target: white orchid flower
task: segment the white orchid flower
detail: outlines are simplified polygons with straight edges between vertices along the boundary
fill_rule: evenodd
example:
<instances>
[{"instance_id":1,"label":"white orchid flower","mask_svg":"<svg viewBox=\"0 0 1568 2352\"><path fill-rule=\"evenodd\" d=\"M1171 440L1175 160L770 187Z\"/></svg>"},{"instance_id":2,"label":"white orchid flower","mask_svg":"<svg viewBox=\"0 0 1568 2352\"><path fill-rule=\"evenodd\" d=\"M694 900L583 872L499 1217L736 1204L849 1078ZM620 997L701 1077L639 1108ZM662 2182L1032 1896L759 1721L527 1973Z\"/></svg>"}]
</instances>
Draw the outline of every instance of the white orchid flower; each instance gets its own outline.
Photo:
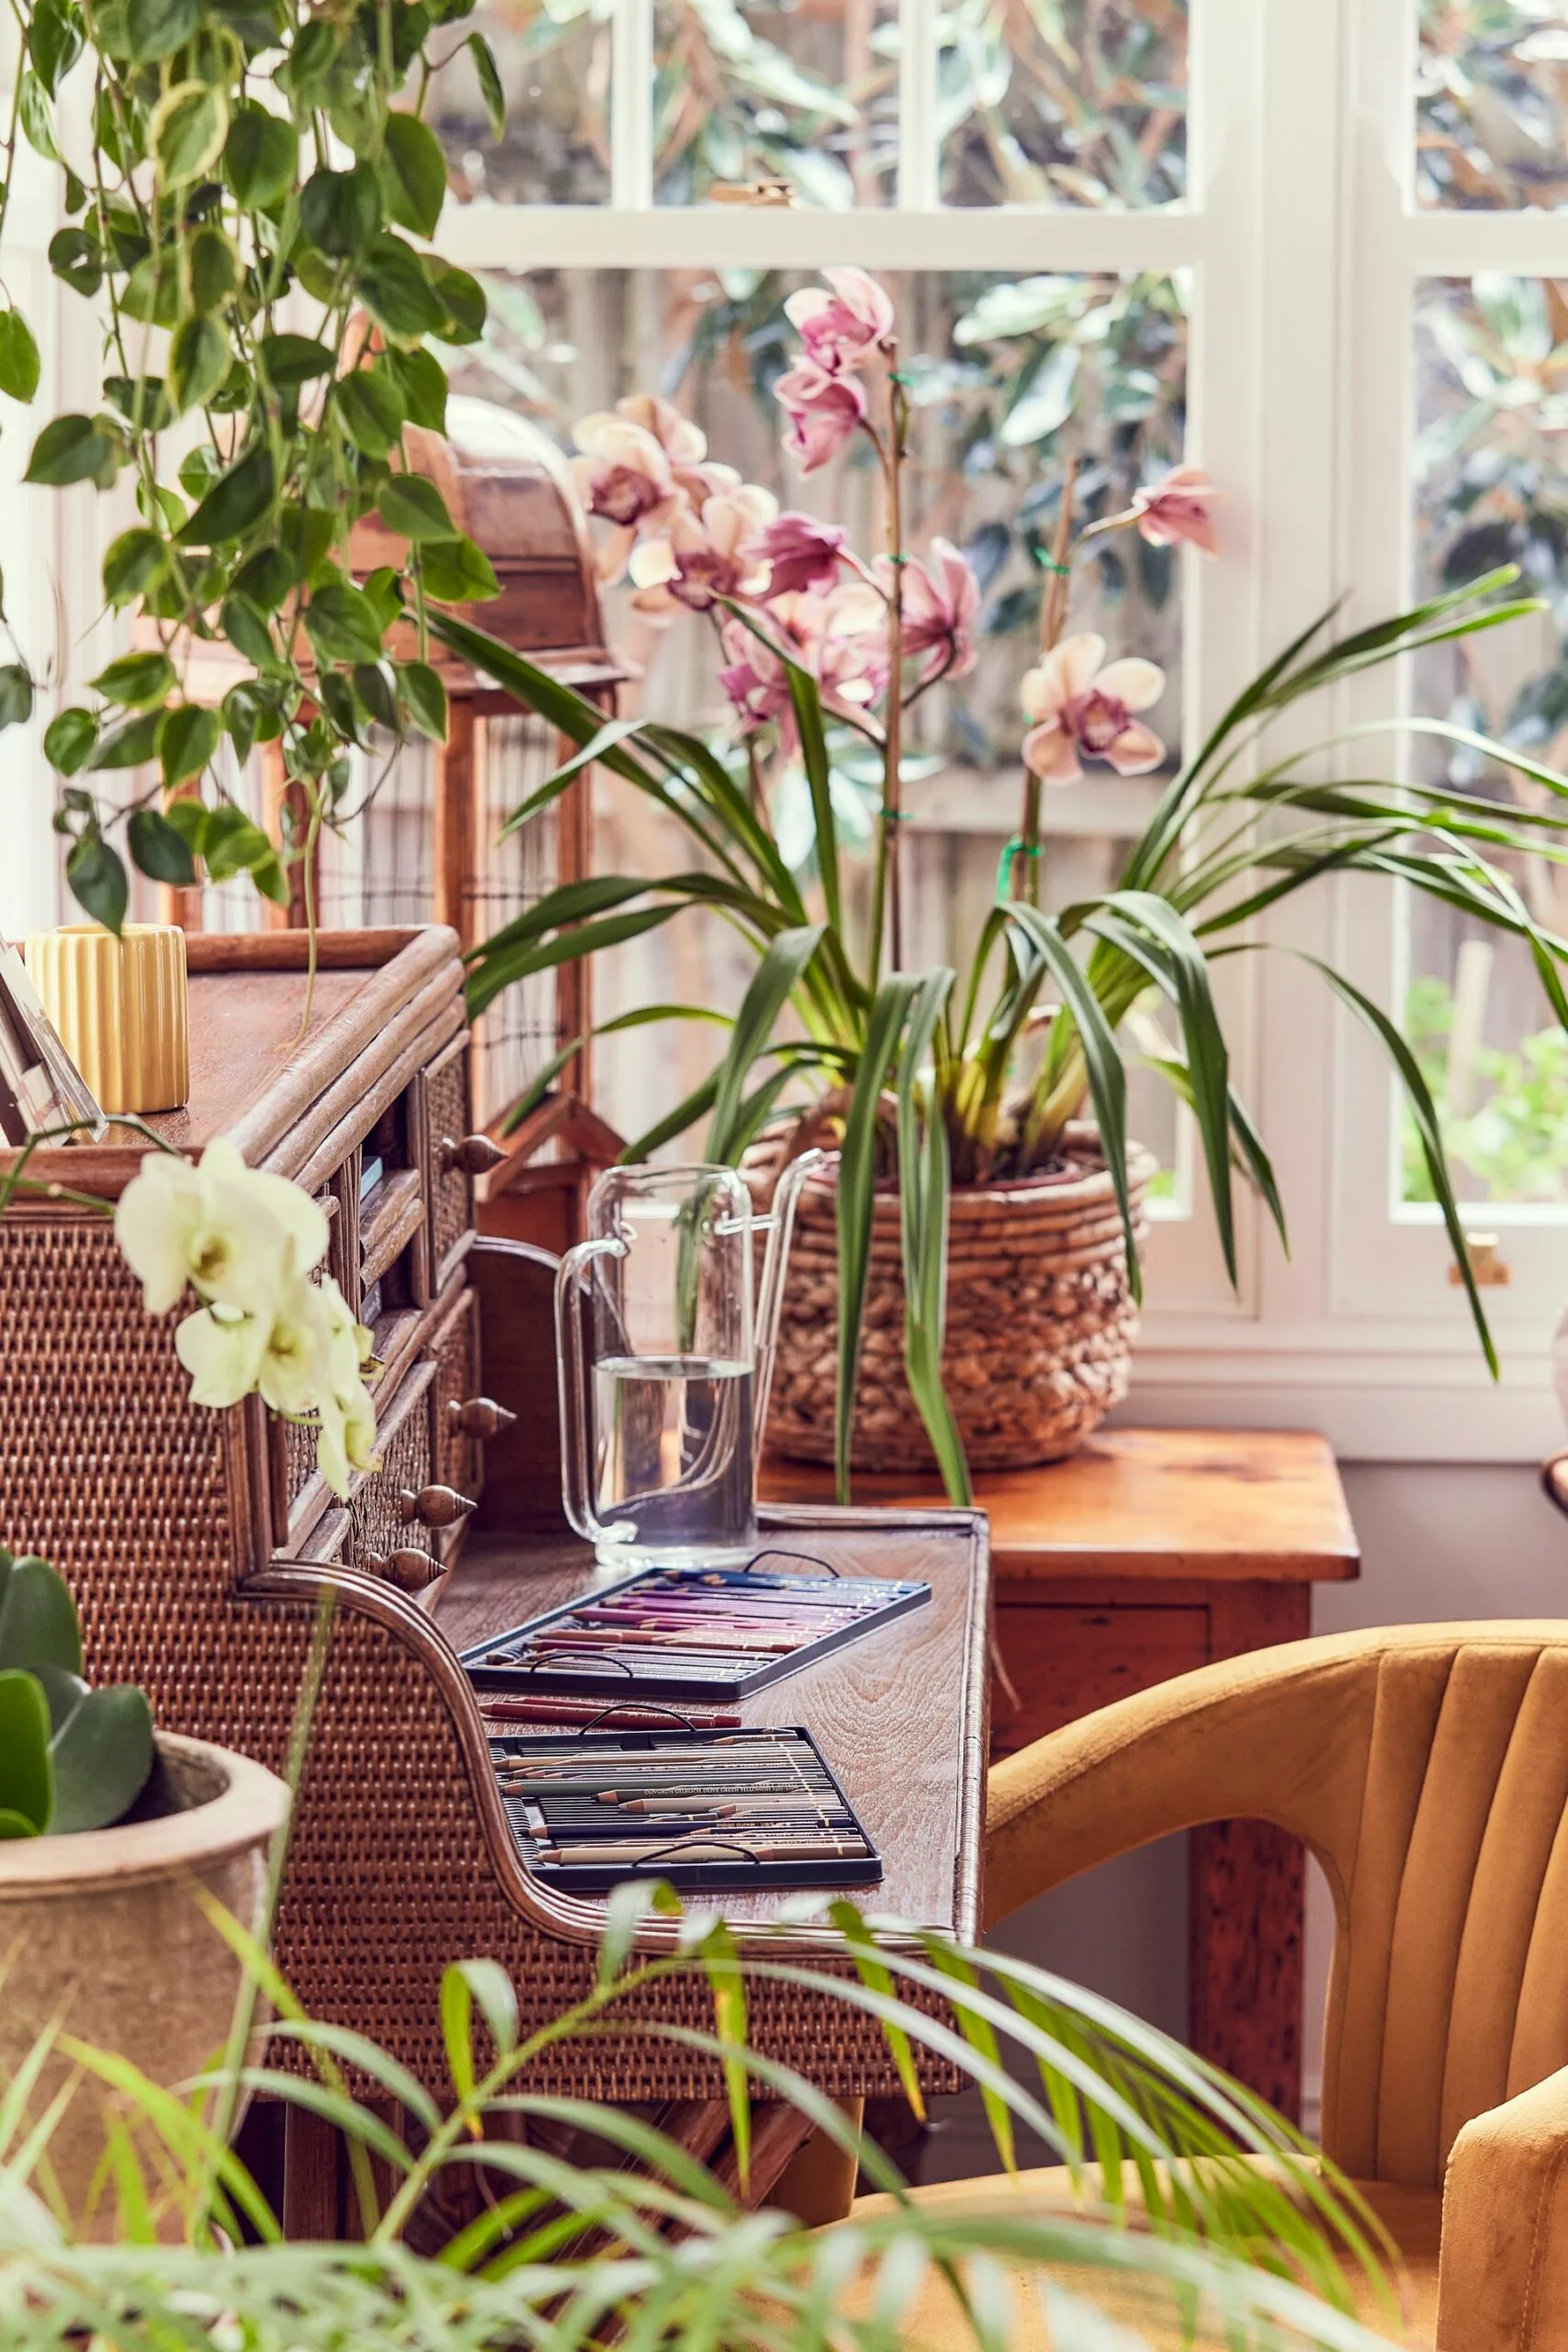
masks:
<instances>
[{"instance_id":1,"label":"white orchid flower","mask_svg":"<svg viewBox=\"0 0 1568 2352\"><path fill-rule=\"evenodd\" d=\"M377 1425L375 1405L368 1389L357 1382L346 1394L323 1397L320 1407L320 1431L317 1443L317 1465L331 1489L343 1500L347 1498L354 1471L369 1471L379 1465L375 1450Z\"/></svg>"},{"instance_id":2,"label":"white orchid flower","mask_svg":"<svg viewBox=\"0 0 1568 2352\"><path fill-rule=\"evenodd\" d=\"M319 1262L328 1248L328 1223L320 1206L297 1186L281 1178L249 1170L234 1145L220 1139L209 1146L197 1169L167 1153L150 1153L116 1207L115 1229L121 1251L142 1283L146 1311L163 1314L176 1305L189 1283L206 1303L265 1313L290 1272L303 1272Z\"/></svg>"},{"instance_id":3,"label":"white orchid flower","mask_svg":"<svg viewBox=\"0 0 1568 2352\"><path fill-rule=\"evenodd\" d=\"M207 1307L186 1317L175 1331L175 1347L180 1362L191 1377L192 1402L217 1409L230 1408L256 1388L270 1329L265 1319L231 1308Z\"/></svg>"}]
</instances>

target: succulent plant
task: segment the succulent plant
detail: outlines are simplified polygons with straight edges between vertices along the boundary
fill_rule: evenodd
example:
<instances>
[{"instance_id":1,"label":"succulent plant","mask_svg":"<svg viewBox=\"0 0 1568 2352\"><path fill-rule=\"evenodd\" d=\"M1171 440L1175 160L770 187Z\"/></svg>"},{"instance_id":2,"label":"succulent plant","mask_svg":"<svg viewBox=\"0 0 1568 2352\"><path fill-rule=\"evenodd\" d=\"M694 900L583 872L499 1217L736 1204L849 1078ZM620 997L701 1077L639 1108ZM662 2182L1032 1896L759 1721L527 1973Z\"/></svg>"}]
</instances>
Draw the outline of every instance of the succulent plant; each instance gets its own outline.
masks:
<instances>
[{"instance_id":1,"label":"succulent plant","mask_svg":"<svg viewBox=\"0 0 1568 2352\"><path fill-rule=\"evenodd\" d=\"M17 1557L0 1547L0 1840L102 1828L122 1819L146 1782L153 1759L152 1715L143 1692L130 1684L91 1690L84 1679L80 1628L70 1591L55 1568L38 1556Z\"/></svg>"}]
</instances>

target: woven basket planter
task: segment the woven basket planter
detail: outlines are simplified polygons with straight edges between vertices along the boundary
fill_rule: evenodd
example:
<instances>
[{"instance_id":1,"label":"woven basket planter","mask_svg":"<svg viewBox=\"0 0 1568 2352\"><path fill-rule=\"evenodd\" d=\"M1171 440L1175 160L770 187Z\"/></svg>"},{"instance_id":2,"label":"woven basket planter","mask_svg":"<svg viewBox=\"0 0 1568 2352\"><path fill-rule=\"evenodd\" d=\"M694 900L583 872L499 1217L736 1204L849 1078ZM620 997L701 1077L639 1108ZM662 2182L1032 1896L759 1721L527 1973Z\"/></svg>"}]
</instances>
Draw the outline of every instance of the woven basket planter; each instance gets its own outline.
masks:
<instances>
[{"instance_id":1,"label":"woven basket planter","mask_svg":"<svg viewBox=\"0 0 1568 2352\"><path fill-rule=\"evenodd\" d=\"M1094 1128L1076 1125L1065 1138L1072 1167L1061 1176L953 1191L951 1206L944 1379L972 1467L1026 1467L1068 1455L1127 1392L1138 1318L1127 1282L1122 1220ZM769 1445L786 1455L816 1462L833 1460L838 1332L836 1204L832 1182L807 1181L800 1197L785 1282L768 1427ZM852 1453L856 1470L932 1469L935 1461L904 1374L904 1302L898 1201L891 1187L876 1197ZM1157 1162L1139 1146L1129 1148L1129 1182L1140 1245L1145 1233L1145 1196Z\"/></svg>"}]
</instances>

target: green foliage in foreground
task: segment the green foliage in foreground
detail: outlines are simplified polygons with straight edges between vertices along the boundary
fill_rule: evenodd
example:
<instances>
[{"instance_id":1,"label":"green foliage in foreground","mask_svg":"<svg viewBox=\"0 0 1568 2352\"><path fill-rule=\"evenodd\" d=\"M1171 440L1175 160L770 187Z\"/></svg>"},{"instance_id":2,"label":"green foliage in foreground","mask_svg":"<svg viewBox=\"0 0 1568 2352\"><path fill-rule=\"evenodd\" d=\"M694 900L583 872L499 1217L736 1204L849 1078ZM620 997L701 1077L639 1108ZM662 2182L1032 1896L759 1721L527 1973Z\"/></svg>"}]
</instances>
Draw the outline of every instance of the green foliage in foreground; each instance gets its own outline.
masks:
<instances>
[{"instance_id":1,"label":"green foliage in foreground","mask_svg":"<svg viewBox=\"0 0 1568 2352\"><path fill-rule=\"evenodd\" d=\"M119 1820L141 1791L153 1763L152 1714L144 1693L129 1684L91 1690L82 1677L82 1643L74 1602L59 1573L37 1556L17 1558L0 1547L0 1841L107 1827Z\"/></svg>"},{"instance_id":2,"label":"green foliage in foreground","mask_svg":"<svg viewBox=\"0 0 1568 2352\"><path fill-rule=\"evenodd\" d=\"M181 2097L160 2091L115 2056L47 2035L0 2098L0 2326L8 2352L39 2352L92 2336L129 2351L337 2352L370 2345L446 2352L503 2346L744 2346L765 2352L889 2346L900 2340L899 2316L933 2265L953 2280L977 2346L995 2346L1010 2275L1045 2301L1056 2352L1105 2343L1103 2304L1156 2324L1179 2312L1238 2342L1370 2352L1327 2236L1376 2279L1376 2230L1355 2196L1262 2104L1151 2028L1034 1967L831 1904L806 1944L807 1905L741 1956L726 1925L641 1887L612 1900L594 1991L547 2028L524 2037L508 1976L494 1962L466 1962L446 1972L440 2010L455 2100L446 2105L361 2036L306 2018L261 1951L206 1897L213 1928L243 1953L279 2017L275 2033L310 2054L314 2078L224 2064ZM1010 2168L1017 2130L1035 2132L1080 2181L1086 2162L1103 2166L1101 2200L980 2218L908 2202L897 2170L873 2146L863 2158L893 2206L844 2229L812 2234L775 2211L746 2212L715 2177L637 2114L529 2090L530 2068L557 2045L620 2033L653 2035L710 2062L726 2085L743 2163L751 2091L791 2100L840 2145L852 2137L843 2114L796 2074L747 2048L748 1991L761 1982L813 1988L876 2019L915 2102L914 2048L956 2059L982 2089L1000 2156ZM307 2104L348 2134L363 2245L288 2245L254 2182L225 2143L242 2087ZM112 2089L118 2115L102 2171L100 2213L113 2243L72 2245L57 2217L48 2161L50 2115L28 2126L47 2064L62 2053L81 2069L84 2097ZM434 2260L412 2253L404 2233L434 2180L484 2167L478 2217ZM626 1996L665 1976L704 1971L715 2007L712 2032L626 2016ZM528 2127L579 2128L601 2143L594 2161L577 2164L523 2136ZM830 1924L855 1973L822 1973L820 1928ZM922 2016L907 1997L915 1991L950 1996L952 2020ZM348 2068L372 2086L378 2109L350 2096ZM647 1952L649 1904L667 1950ZM248 2009L241 2009L230 2050L244 2049ZM389 2100L406 2120L402 2137L384 2120ZM1140 2199L1150 2227L1123 2226Z\"/></svg>"}]
</instances>

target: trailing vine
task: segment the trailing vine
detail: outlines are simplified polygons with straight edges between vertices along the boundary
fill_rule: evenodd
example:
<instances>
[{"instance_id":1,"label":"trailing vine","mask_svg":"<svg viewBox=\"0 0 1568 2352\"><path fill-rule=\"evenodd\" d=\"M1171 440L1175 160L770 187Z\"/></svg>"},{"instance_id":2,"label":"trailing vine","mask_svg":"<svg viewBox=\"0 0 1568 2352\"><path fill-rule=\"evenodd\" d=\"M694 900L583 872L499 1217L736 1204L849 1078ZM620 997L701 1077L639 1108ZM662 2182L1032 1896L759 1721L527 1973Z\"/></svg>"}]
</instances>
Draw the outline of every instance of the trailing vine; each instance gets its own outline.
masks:
<instances>
[{"instance_id":1,"label":"trailing vine","mask_svg":"<svg viewBox=\"0 0 1568 2352\"><path fill-rule=\"evenodd\" d=\"M105 605L128 618L128 645L45 729L44 751L62 783L54 824L69 840L66 877L84 910L118 931L129 910L130 867L175 887L248 874L260 892L283 902L307 838L349 819L353 751L371 749L372 730L446 739L446 693L428 653L426 603L469 604L497 593L489 559L459 528L434 482L412 469L408 429L445 430L448 379L438 348L476 341L487 310L480 285L432 250L447 186L442 146L422 117L434 74L467 46L499 135L503 111L500 77L483 36L460 30L473 0L9 0L23 50L2 152L0 272L20 141L59 169L64 220L49 245L50 266L101 319L103 368L96 405L58 414L35 434L27 480L134 496L135 520L114 537L102 560ZM226 743L238 763L276 742L289 782L274 838L235 801L214 767ZM41 379L37 334L0 281L0 392L30 405ZM401 561L355 579L349 556L353 525L372 513L405 548ZM23 658L0 669L0 728L31 718L38 682ZM234 677L216 704L197 697L191 666L215 640L228 647ZM137 786L121 806L107 780L128 771Z\"/></svg>"}]
</instances>

